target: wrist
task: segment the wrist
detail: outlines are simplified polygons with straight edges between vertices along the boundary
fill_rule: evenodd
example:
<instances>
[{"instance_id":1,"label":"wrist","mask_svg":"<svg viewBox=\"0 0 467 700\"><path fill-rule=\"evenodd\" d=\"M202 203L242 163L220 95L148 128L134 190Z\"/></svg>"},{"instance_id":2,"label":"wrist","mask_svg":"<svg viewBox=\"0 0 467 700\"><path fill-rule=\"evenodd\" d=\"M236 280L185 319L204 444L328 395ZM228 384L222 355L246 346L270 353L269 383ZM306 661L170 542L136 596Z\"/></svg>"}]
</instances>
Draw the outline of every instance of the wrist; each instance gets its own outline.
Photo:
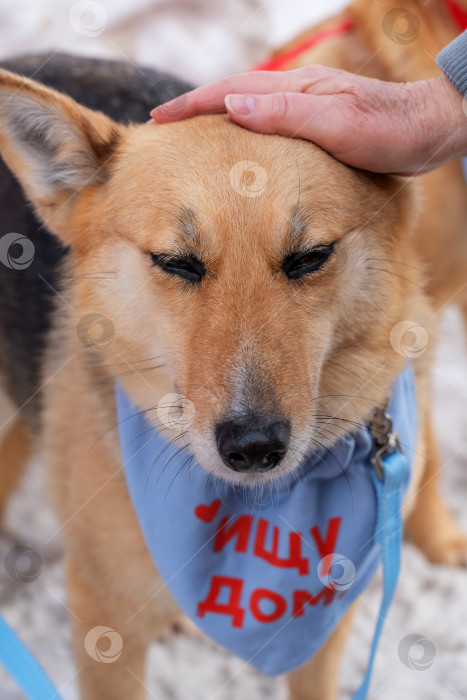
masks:
<instances>
[{"instance_id":1,"label":"wrist","mask_svg":"<svg viewBox=\"0 0 467 700\"><path fill-rule=\"evenodd\" d=\"M451 161L467 155L467 102L452 84L446 76L442 75L438 78L410 84L415 94L415 104L419 105L415 113L415 125L416 141L420 155L419 160L419 167L424 171L430 170Z\"/></svg>"}]
</instances>

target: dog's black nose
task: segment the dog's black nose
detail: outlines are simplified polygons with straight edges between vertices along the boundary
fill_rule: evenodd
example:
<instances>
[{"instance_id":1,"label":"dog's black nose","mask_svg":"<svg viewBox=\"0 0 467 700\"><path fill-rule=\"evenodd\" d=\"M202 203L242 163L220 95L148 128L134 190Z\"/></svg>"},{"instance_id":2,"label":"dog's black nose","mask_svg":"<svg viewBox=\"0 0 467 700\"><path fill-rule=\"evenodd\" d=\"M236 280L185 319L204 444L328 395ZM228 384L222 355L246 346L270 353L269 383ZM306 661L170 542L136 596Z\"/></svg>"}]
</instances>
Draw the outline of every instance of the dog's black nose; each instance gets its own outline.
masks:
<instances>
[{"instance_id":1,"label":"dog's black nose","mask_svg":"<svg viewBox=\"0 0 467 700\"><path fill-rule=\"evenodd\" d=\"M290 426L287 421L247 416L240 419L230 419L218 424L216 428L216 435L218 450L220 455L227 466L237 472L263 472L274 468L284 456L288 448L290 433Z\"/></svg>"}]
</instances>

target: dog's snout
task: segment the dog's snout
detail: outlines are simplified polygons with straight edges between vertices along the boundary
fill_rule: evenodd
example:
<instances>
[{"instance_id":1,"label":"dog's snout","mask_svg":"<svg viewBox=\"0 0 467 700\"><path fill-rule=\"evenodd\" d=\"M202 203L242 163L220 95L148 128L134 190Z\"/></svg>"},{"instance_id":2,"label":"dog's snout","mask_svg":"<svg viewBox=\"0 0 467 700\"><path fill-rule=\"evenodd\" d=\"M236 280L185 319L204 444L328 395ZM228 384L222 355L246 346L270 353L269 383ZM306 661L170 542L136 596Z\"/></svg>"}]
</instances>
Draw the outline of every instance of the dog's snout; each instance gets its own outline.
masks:
<instances>
[{"instance_id":1,"label":"dog's snout","mask_svg":"<svg viewBox=\"0 0 467 700\"><path fill-rule=\"evenodd\" d=\"M236 472L263 472L274 468L283 458L288 448L290 433L290 426L287 420L274 420L263 417L259 418L249 416L240 418L223 421L216 426L216 435L218 451L225 464Z\"/></svg>"}]
</instances>

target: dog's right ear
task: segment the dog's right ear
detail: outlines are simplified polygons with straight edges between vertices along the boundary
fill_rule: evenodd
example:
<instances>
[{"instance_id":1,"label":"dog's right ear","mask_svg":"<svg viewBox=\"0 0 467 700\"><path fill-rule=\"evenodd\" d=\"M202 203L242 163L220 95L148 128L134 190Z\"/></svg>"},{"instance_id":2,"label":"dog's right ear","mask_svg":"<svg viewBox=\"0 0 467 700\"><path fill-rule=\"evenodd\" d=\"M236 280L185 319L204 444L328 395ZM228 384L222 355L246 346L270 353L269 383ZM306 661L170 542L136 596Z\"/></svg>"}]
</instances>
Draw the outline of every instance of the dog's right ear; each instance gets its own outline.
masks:
<instances>
[{"instance_id":1,"label":"dog's right ear","mask_svg":"<svg viewBox=\"0 0 467 700\"><path fill-rule=\"evenodd\" d=\"M103 114L84 108L66 96L31 80L0 69L0 153L25 190L26 194L49 229L67 241L67 222L78 193L105 181L124 129Z\"/></svg>"}]
</instances>

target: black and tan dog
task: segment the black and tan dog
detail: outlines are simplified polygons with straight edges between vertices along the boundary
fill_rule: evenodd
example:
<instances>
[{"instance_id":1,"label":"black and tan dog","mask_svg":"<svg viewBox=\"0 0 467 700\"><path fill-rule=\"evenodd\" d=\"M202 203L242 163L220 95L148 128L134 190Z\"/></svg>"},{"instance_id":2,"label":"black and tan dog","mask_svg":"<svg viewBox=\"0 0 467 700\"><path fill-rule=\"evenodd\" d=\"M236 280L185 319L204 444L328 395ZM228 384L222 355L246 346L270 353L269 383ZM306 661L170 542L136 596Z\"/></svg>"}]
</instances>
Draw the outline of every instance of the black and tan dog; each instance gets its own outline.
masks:
<instances>
[{"instance_id":1,"label":"black and tan dog","mask_svg":"<svg viewBox=\"0 0 467 700\"><path fill-rule=\"evenodd\" d=\"M133 511L122 471L113 392L116 377L140 410L150 409L174 389L193 403L196 415L187 432L193 454L207 472L225 480L265 484L297 469L301 456L315 436L329 445L345 431L349 420L359 425L368 414L368 386L374 403L384 404L392 382L407 360L390 345L391 329L408 318L431 334L431 316L413 240L417 211L414 192L395 178L371 175L343 166L311 143L251 133L231 123L226 116L203 117L164 126L121 124L122 119L141 121L158 100L153 87L167 88L167 77L147 73L144 79L123 66L102 64L57 57L34 76L110 114L112 118L86 108L48 87L3 70L0 74L0 149L3 157L35 209L33 214L12 176L4 168L1 173L0 358L2 385L18 409L0 453L4 500L34 442L42 443L52 497L65 534L68 604L74 612L74 640L82 698L88 700L122 700L142 698L145 655L149 644L179 613L165 588L155 597L160 584ZM431 559L457 565L465 561L467 542L448 515L430 479L436 465L429 413L430 351L413 358L419 410L419 436L414 478L406 505L410 531ZM245 473L229 470L218 451L214 427L240 404L250 417L280 415L291 428L280 459L270 471ZM347 615L322 649L307 665L289 676L293 700L335 698L337 669L352 614ZM123 635L122 657L113 664L97 664L85 651L83 641L88 630L104 622ZM248 197L232 185L231 169L244 160L259 164L266 177L261 196ZM108 325L107 338L94 341L88 321L95 314ZM327 396L328 432L315 411L320 396ZM34 256L21 238L5 253L11 231L22 235L34 245ZM39 63L35 59L7 67L32 74ZM402 262L411 275L399 274ZM187 439L174 431L173 439Z\"/></svg>"}]
</instances>

